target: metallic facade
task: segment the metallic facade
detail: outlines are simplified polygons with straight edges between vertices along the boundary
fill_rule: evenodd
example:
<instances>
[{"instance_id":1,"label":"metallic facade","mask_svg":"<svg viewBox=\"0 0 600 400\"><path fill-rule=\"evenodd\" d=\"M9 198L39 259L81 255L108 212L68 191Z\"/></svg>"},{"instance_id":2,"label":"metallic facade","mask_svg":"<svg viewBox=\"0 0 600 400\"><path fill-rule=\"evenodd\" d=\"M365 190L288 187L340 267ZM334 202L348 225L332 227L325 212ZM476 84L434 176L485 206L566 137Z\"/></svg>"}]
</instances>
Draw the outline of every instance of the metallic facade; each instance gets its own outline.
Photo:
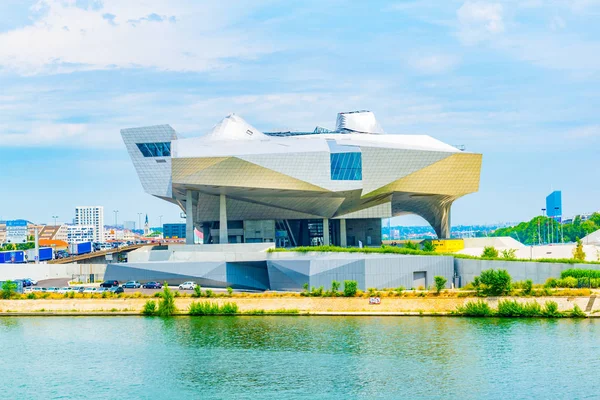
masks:
<instances>
[{"instance_id":1,"label":"metallic facade","mask_svg":"<svg viewBox=\"0 0 600 400\"><path fill-rule=\"evenodd\" d=\"M361 219L368 218L378 219L412 213L420 215L432 225L440 238L449 237L451 204L458 198L478 190L482 155L465 152L427 136L385 134L371 112L339 113L336 129L332 131L318 127L311 133L263 133L236 115L227 116L206 135L180 140L173 129L167 125L121 130L122 136L146 192L179 205L188 215L188 232L207 223L214 229L218 220L225 229L219 235L220 244L229 239L225 221L273 220L278 221L319 219L326 226L330 226L329 220ZM345 233L344 238L337 244L346 245Z\"/></svg>"}]
</instances>

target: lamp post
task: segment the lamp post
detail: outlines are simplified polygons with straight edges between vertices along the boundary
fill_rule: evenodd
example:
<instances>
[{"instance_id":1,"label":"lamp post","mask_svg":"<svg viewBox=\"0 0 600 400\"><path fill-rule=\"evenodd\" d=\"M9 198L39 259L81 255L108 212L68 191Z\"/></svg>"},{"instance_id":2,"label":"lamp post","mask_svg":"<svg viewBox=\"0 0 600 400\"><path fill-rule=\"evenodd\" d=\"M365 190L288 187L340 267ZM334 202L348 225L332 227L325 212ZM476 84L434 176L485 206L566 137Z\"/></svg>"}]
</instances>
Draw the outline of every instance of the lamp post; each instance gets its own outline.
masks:
<instances>
[{"instance_id":1,"label":"lamp post","mask_svg":"<svg viewBox=\"0 0 600 400\"><path fill-rule=\"evenodd\" d=\"M541 211L542 209L542 215L544 218L545 223L546 225L546 229L545 236L547 236L547 221L545 220L545 216L546 208L542 208ZM545 242L548 240L543 240L543 242Z\"/></svg>"},{"instance_id":2,"label":"lamp post","mask_svg":"<svg viewBox=\"0 0 600 400\"><path fill-rule=\"evenodd\" d=\"M57 226L57 220L58 216L54 215L52 217L54 220L54 226Z\"/></svg>"}]
</instances>

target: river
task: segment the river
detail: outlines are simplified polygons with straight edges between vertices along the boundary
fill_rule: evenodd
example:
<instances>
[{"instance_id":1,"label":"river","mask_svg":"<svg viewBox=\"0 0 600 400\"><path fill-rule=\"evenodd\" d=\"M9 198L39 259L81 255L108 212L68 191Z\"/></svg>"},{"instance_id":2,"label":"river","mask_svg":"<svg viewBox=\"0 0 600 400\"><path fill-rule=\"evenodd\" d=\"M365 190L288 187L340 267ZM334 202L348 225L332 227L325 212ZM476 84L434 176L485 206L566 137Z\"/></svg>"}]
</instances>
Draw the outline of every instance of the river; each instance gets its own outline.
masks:
<instances>
[{"instance_id":1,"label":"river","mask_svg":"<svg viewBox=\"0 0 600 400\"><path fill-rule=\"evenodd\" d=\"M137 317L0 317L0 344L2 348L0 367L0 392L3 399L60 398L193 399L292 399L459 398L463 399L570 398L600 398L600 320L482 319L431 317L367 317L246 316L242 317L180 317L168 319Z\"/></svg>"}]
</instances>

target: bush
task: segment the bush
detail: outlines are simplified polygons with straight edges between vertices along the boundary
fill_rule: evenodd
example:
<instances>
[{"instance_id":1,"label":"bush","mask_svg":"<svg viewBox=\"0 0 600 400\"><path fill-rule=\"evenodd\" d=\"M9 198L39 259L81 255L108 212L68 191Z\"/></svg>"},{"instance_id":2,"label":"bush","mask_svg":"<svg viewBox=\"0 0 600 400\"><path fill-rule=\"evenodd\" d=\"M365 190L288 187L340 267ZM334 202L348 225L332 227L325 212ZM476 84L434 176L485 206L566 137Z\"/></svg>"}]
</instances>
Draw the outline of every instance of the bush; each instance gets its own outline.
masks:
<instances>
[{"instance_id":1,"label":"bush","mask_svg":"<svg viewBox=\"0 0 600 400\"><path fill-rule=\"evenodd\" d=\"M423 244L423 248L422 250L426 252L435 252L435 246L431 240L425 240Z\"/></svg>"},{"instance_id":2,"label":"bush","mask_svg":"<svg viewBox=\"0 0 600 400\"><path fill-rule=\"evenodd\" d=\"M3 299L9 299L13 297L16 293L17 285L16 283L10 280L6 281L2 284L2 289L0 293L0 297Z\"/></svg>"},{"instance_id":3,"label":"bush","mask_svg":"<svg viewBox=\"0 0 600 400\"><path fill-rule=\"evenodd\" d=\"M355 297L358 289L358 285L357 281L353 280L345 280L344 283L344 296L347 297Z\"/></svg>"},{"instance_id":4,"label":"bush","mask_svg":"<svg viewBox=\"0 0 600 400\"><path fill-rule=\"evenodd\" d=\"M194 289L194 294L193 292L191 296L197 298L201 297L202 295L202 290L200 285L195 285L193 291Z\"/></svg>"},{"instance_id":5,"label":"bush","mask_svg":"<svg viewBox=\"0 0 600 400\"><path fill-rule=\"evenodd\" d=\"M578 279L574 277L567 277L560 279L557 283L558 287L565 288L576 288L578 285Z\"/></svg>"},{"instance_id":6,"label":"bush","mask_svg":"<svg viewBox=\"0 0 600 400\"><path fill-rule=\"evenodd\" d=\"M156 305L155 301L151 300L147 300L145 304L142 311L142 314L149 316L151 315L155 315L156 311Z\"/></svg>"},{"instance_id":7,"label":"bush","mask_svg":"<svg viewBox=\"0 0 600 400\"><path fill-rule=\"evenodd\" d=\"M456 313L460 315L475 317L489 317L494 315L493 310L489 306L487 302L481 300L477 301L469 301L462 306L457 306Z\"/></svg>"},{"instance_id":8,"label":"bush","mask_svg":"<svg viewBox=\"0 0 600 400\"><path fill-rule=\"evenodd\" d=\"M212 290L208 289L205 292L205 296L208 298L214 297L214 292Z\"/></svg>"},{"instance_id":9,"label":"bush","mask_svg":"<svg viewBox=\"0 0 600 400\"><path fill-rule=\"evenodd\" d=\"M181 293L177 290L175 292L174 290L174 294L173 292L175 298L181 297Z\"/></svg>"},{"instance_id":10,"label":"bush","mask_svg":"<svg viewBox=\"0 0 600 400\"><path fill-rule=\"evenodd\" d=\"M585 261L586 255L583 249L583 245L581 240L577 237L576 246L573 250L573 259L579 261Z\"/></svg>"},{"instance_id":11,"label":"bush","mask_svg":"<svg viewBox=\"0 0 600 400\"><path fill-rule=\"evenodd\" d=\"M542 310L540 305L535 301L522 304L514 300L502 300L504 301L499 301L497 315L503 317L537 317L542 315Z\"/></svg>"},{"instance_id":12,"label":"bush","mask_svg":"<svg viewBox=\"0 0 600 400\"><path fill-rule=\"evenodd\" d=\"M313 287L310 293L310 296L317 297L322 297L324 292L324 288L325 287L321 286L317 288L315 287Z\"/></svg>"},{"instance_id":13,"label":"bush","mask_svg":"<svg viewBox=\"0 0 600 400\"><path fill-rule=\"evenodd\" d=\"M558 318L563 316L563 315L558 309L558 305L556 302L552 301L547 301L544 306L542 310L542 315L546 317L553 318Z\"/></svg>"},{"instance_id":14,"label":"bush","mask_svg":"<svg viewBox=\"0 0 600 400\"><path fill-rule=\"evenodd\" d=\"M506 270L498 270L490 269L482 271L482 272L480 277L474 277L473 284L479 294L486 296L500 296L508 294L511 289L511 278Z\"/></svg>"},{"instance_id":15,"label":"bush","mask_svg":"<svg viewBox=\"0 0 600 400\"><path fill-rule=\"evenodd\" d=\"M532 280L529 279L525 281L522 290L523 294L524 294L528 296L532 294L533 284Z\"/></svg>"},{"instance_id":16,"label":"bush","mask_svg":"<svg viewBox=\"0 0 600 400\"><path fill-rule=\"evenodd\" d=\"M581 309L576 303L570 313L570 316L576 318L586 318L587 316Z\"/></svg>"},{"instance_id":17,"label":"bush","mask_svg":"<svg viewBox=\"0 0 600 400\"><path fill-rule=\"evenodd\" d=\"M504 249L506 250L502 250L502 255L504 259L512 260L516 260L516 249Z\"/></svg>"},{"instance_id":18,"label":"bush","mask_svg":"<svg viewBox=\"0 0 600 400\"><path fill-rule=\"evenodd\" d=\"M419 250L419 244L413 242L409 240L404 244L404 248L406 249L413 250Z\"/></svg>"},{"instance_id":19,"label":"bush","mask_svg":"<svg viewBox=\"0 0 600 400\"><path fill-rule=\"evenodd\" d=\"M225 303L221 306L215 302L192 302L189 307L189 314L193 316L208 315L233 315L238 313L238 307L236 303Z\"/></svg>"},{"instance_id":20,"label":"bush","mask_svg":"<svg viewBox=\"0 0 600 400\"><path fill-rule=\"evenodd\" d=\"M481 256L481 258L498 258L498 251L492 246L486 246Z\"/></svg>"},{"instance_id":21,"label":"bush","mask_svg":"<svg viewBox=\"0 0 600 400\"><path fill-rule=\"evenodd\" d=\"M405 287L404 286L400 286L396 288L395 291L398 296L403 295L401 294L405 291Z\"/></svg>"},{"instance_id":22,"label":"bush","mask_svg":"<svg viewBox=\"0 0 600 400\"><path fill-rule=\"evenodd\" d=\"M226 289L228 294L228 296L232 296L233 293L233 289L231 287L227 287Z\"/></svg>"},{"instance_id":23,"label":"bush","mask_svg":"<svg viewBox=\"0 0 600 400\"><path fill-rule=\"evenodd\" d=\"M438 294L445 288L447 281L447 280L445 277L441 276L435 276L434 279L436 291Z\"/></svg>"},{"instance_id":24,"label":"bush","mask_svg":"<svg viewBox=\"0 0 600 400\"><path fill-rule=\"evenodd\" d=\"M558 280L554 278L548 278L545 283L544 286L546 288L556 288L558 285Z\"/></svg>"},{"instance_id":25,"label":"bush","mask_svg":"<svg viewBox=\"0 0 600 400\"><path fill-rule=\"evenodd\" d=\"M340 282L335 280L332 280L331 285L331 291L332 295L336 296L338 294L340 286L341 286Z\"/></svg>"},{"instance_id":26,"label":"bush","mask_svg":"<svg viewBox=\"0 0 600 400\"><path fill-rule=\"evenodd\" d=\"M600 270L585 269L575 268L569 268L561 272L561 278L569 277L580 278L593 278L600 279Z\"/></svg>"},{"instance_id":27,"label":"bush","mask_svg":"<svg viewBox=\"0 0 600 400\"><path fill-rule=\"evenodd\" d=\"M170 317L176 312L176 308L173 294L166 283L164 284L160 303L159 301L158 315L162 317Z\"/></svg>"},{"instance_id":28,"label":"bush","mask_svg":"<svg viewBox=\"0 0 600 400\"><path fill-rule=\"evenodd\" d=\"M37 298L35 294L36 293L31 292L27 295L27 299L33 300Z\"/></svg>"}]
</instances>

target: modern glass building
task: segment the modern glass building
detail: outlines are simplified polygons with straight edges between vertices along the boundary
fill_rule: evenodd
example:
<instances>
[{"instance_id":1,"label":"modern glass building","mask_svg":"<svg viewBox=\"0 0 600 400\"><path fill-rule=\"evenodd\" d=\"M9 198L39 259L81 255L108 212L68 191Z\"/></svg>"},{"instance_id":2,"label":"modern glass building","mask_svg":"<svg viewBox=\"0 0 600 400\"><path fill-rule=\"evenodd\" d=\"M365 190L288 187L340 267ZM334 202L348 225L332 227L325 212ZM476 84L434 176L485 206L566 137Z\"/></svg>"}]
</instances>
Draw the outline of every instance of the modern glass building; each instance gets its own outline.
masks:
<instances>
[{"instance_id":1,"label":"modern glass building","mask_svg":"<svg viewBox=\"0 0 600 400\"><path fill-rule=\"evenodd\" d=\"M171 223L167 224L163 224L163 237L166 239L181 239L186 238L186 224L182 223Z\"/></svg>"},{"instance_id":2,"label":"modern glass building","mask_svg":"<svg viewBox=\"0 0 600 400\"><path fill-rule=\"evenodd\" d=\"M547 213L548 217L554 218L559 221L562 216L562 195L561 191L554 191L546 197L546 205Z\"/></svg>"},{"instance_id":3,"label":"modern glass building","mask_svg":"<svg viewBox=\"0 0 600 400\"><path fill-rule=\"evenodd\" d=\"M335 130L319 127L310 132L261 132L238 116L233 114L225 118L205 135L183 139L168 125L123 129L122 136L145 191L155 196L178 205L186 214L186 239L192 244L194 228L203 231L205 243L242 243L273 242L280 246L331 244L344 246L377 245L381 244L381 219L406 214L418 214L431 224L440 238L449 238L451 205L459 197L478 191L482 154L469 153L425 135L385 134L371 111L357 111L338 114Z\"/></svg>"}]
</instances>

